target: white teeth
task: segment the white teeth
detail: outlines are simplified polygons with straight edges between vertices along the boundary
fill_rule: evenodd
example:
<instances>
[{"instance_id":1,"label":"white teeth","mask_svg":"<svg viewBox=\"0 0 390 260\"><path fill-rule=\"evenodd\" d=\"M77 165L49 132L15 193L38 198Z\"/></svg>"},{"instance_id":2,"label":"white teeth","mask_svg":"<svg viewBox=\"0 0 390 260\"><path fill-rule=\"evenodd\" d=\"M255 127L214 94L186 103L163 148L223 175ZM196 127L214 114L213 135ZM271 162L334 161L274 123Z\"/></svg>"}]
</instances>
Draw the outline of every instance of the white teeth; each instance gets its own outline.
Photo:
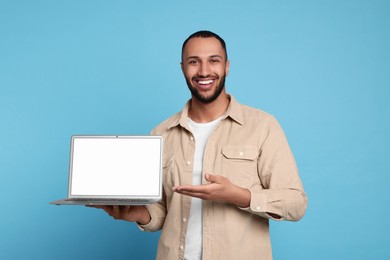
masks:
<instances>
[{"instance_id":1,"label":"white teeth","mask_svg":"<svg viewBox=\"0 0 390 260\"><path fill-rule=\"evenodd\" d=\"M197 83L202 84L210 84L214 81L212 80L207 80L205 81L200 81Z\"/></svg>"}]
</instances>

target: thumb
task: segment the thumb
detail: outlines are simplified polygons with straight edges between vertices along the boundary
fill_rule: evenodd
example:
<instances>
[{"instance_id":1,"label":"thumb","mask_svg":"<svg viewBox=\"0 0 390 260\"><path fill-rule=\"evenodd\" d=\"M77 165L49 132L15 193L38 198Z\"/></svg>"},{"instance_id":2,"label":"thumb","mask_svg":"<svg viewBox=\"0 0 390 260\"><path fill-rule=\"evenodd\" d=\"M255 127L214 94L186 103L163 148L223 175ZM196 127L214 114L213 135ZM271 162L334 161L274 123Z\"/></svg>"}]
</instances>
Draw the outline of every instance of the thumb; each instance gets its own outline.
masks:
<instances>
[{"instance_id":1,"label":"thumb","mask_svg":"<svg viewBox=\"0 0 390 260\"><path fill-rule=\"evenodd\" d=\"M209 182L214 183L212 182L217 182L217 180L218 180L220 176L207 173L205 176L205 179Z\"/></svg>"}]
</instances>

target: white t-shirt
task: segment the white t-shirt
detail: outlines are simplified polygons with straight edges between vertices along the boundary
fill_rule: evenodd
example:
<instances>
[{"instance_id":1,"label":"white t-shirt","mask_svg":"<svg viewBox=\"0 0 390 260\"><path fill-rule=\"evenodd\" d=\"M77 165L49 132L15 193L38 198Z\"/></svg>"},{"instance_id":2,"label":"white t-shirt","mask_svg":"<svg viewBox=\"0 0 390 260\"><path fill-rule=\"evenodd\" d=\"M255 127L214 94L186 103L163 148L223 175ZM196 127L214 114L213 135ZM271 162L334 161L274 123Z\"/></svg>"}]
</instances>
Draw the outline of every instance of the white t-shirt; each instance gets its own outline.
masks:
<instances>
[{"instance_id":1,"label":"white t-shirt","mask_svg":"<svg viewBox=\"0 0 390 260\"><path fill-rule=\"evenodd\" d=\"M200 260L202 257L202 200L198 198L192 198L191 205L190 213L186 237L184 259L189 260ZM219 123L223 117L221 117L211 122L205 123L197 123L188 118L188 120L190 129L194 136L196 144L195 150L194 161L193 176L192 181L192 185L202 185L202 177L203 159L204 153L208 138L215 128Z\"/></svg>"}]
</instances>

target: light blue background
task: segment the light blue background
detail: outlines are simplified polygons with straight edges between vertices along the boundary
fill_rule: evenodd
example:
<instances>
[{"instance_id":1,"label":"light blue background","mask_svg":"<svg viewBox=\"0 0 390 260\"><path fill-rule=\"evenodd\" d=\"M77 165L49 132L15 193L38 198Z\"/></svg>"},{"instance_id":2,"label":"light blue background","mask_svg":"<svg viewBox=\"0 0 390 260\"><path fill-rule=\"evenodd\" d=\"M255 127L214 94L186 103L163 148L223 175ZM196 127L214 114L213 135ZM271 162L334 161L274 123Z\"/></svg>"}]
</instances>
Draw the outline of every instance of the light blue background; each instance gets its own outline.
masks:
<instances>
[{"instance_id":1,"label":"light blue background","mask_svg":"<svg viewBox=\"0 0 390 260\"><path fill-rule=\"evenodd\" d=\"M159 233L143 233L134 224L113 220L102 211L81 207L52 206L47 202L66 196L70 135L75 134L146 134L161 121L182 108L189 94L179 67L181 44L188 35L200 29L214 30L226 40L231 62L230 74L227 80L227 89L241 102L264 110L276 116L282 125L295 155L309 200L308 212L300 222L271 222L274 259L390 259L389 190L390 72L390 2L385 0L349 1L344 0L298 1L203 1L61 1L57 0L37 1L0 0L0 191L1 195L0 232L0 259L154 259Z\"/></svg>"}]
</instances>

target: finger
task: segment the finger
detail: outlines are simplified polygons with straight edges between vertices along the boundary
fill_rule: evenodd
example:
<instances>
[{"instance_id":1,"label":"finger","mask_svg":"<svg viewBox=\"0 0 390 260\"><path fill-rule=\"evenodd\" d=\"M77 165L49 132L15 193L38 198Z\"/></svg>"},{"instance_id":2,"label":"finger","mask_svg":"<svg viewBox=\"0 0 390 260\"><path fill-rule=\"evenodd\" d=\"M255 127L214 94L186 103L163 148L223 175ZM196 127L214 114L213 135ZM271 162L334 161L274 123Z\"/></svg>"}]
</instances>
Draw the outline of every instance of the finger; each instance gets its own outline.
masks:
<instances>
[{"instance_id":1,"label":"finger","mask_svg":"<svg viewBox=\"0 0 390 260\"><path fill-rule=\"evenodd\" d=\"M115 219L116 218L120 215L120 209L118 205L114 205L113 207L112 205L112 215Z\"/></svg>"},{"instance_id":2,"label":"finger","mask_svg":"<svg viewBox=\"0 0 390 260\"><path fill-rule=\"evenodd\" d=\"M209 173L205 175L205 178L208 182L213 183L220 183L223 177L219 175L216 175L210 174Z\"/></svg>"},{"instance_id":3,"label":"finger","mask_svg":"<svg viewBox=\"0 0 390 260\"><path fill-rule=\"evenodd\" d=\"M131 206L119 206L121 207L121 211L125 213L128 213L130 210Z\"/></svg>"},{"instance_id":4,"label":"finger","mask_svg":"<svg viewBox=\"0 0 390 260\"><path fill-rule=\"evenodd\" d=\"M210 188L209 183L208 185L192 186L181 186L176 188L175 192L186 195L196 197L202 197L206 196L210 194Z\"/></svg>"},{"instance_id":5,"label":"finger","mask_svg":"<svg viewBox=\"0 0 390 260\"><path fill-rule=\"evenodd\" d=\"M182 191L189 192L194 192L203 193L207 191L207 185L198 185L194 186L177 186L173 188L173 191L180 192L184 192Z\"/></svg>"},{"instance_id":6,"label":"finger","mask_svg":"<svg viewBox=\"0 0 390 260\"><path fill-rule=\"evenodd\" d=\"M177 191L177 193L188 196L193 197L199 198L201 199L205 199L207 198L207 194L203 192L198 192L182 191Z\"/></svg>"},{"instance_id":7,"label":"finger","mask_svg":"<svg viewBox=\"0 0 390 260\"><path fill-rule=\"evenodd\" d=\"M209 174L205 174L205 179L210 182L213 182L215 180L214 176L216 175Z\"/></svg>"}]
</instances>

